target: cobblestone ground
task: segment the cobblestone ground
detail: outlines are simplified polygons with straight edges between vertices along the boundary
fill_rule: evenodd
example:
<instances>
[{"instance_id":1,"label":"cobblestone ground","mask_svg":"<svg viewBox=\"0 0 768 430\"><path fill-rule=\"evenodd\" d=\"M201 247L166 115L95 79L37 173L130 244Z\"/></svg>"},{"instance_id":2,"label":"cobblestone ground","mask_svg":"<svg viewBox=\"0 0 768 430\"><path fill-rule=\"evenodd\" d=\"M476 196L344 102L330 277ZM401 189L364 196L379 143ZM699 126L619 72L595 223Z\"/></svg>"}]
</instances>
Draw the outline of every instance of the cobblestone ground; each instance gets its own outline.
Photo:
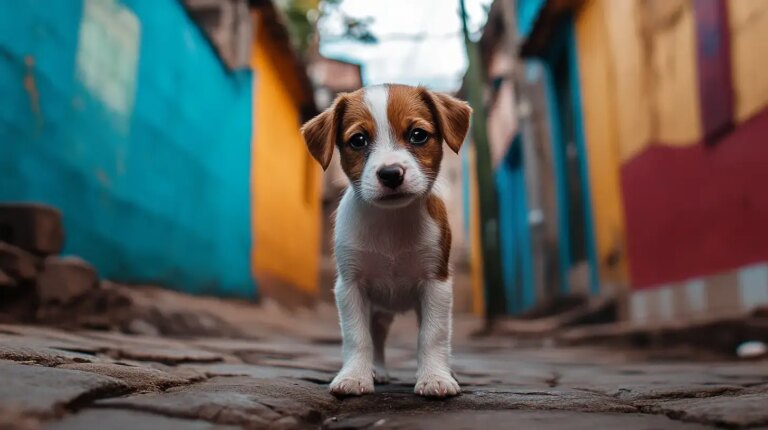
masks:
<instances>
[{"instance_id":1,"label":"cobblestone ground","mask_svg":"<svg viewBox=\"0 0 768 430\"><path fill-rule=\"evenodd\" d=\"M472 318L457 318L454 366L464 391L461 396L444 401L418 398L412 394L415 365L415 321L406 315L396 322L387 354L394 381L376 389L375 395L339 400L328 394L328 384L340 365L338 337L333 309L293 312L197 299L188 309L216 308L243 331L236 337L165 338L158 335L131 335L105 331L71 330L34 326L0 325L0 428L102 429L313 428L346 429L366 428L463 429L598 429L603 428L658 429L768 426L768 362L708 361L699 356L658 357L643 351L584 348L527 347L507 338L469 336L480 324Z\"/></svg>"}]
</instances>

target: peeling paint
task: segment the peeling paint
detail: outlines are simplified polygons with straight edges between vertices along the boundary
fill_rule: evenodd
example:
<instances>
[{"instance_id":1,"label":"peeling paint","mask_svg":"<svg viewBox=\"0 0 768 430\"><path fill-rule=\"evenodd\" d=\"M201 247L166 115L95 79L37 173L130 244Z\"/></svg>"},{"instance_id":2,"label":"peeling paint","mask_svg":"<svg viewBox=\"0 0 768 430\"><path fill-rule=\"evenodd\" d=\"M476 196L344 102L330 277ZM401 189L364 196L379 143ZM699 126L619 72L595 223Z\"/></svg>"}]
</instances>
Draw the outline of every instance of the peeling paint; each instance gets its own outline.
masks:
<instances>
[{"instance_id":1,"label":"peeling paint","mask_svg":"<svg viewBox=\"0 0 768 430\"><path fill-rule=\"evenodd\" d=\"M39 130L44 127L44 120L40 103L40 96L34 73L35 61L33 56L28 55L24 58L25 70L25 74L23 84L29 98L31 110L35 116Z\"/></svg>"}]
</instances>

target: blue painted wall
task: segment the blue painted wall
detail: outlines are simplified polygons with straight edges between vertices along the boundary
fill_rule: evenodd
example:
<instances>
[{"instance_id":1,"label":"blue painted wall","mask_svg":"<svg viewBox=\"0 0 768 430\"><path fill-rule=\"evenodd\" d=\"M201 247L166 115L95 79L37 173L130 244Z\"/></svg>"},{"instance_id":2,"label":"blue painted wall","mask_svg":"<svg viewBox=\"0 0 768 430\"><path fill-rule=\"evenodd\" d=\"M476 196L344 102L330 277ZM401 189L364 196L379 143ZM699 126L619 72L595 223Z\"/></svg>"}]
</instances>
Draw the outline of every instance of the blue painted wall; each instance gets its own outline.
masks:
<instances>
[{"instance_id":1,"label":"blue painted wall","mask_svg":"<svg viewBox=\"0 0 768 430\"><path fill-rule=\"evenodd\" d=\"M0 201L41 201L61 209L67 234L66 252L79 255L94 263L104 277L122 281L157 283L189 292L251 298L257 293L250 272L251 233L250 207L251 78L249 72L229 73L223 66L199 28L193 24L178 0L95 0L139 21L138 62L135 66L133 100L120 102L128 111L115 109L113 96L126 86L95 91L85 83L79 61L83 51L79 38L85 0L0 1L0 197ZM85 63L128 61L125 55Z\"/></svg>"},{"instance_id":2,"label":"blue painted wall","mask_svg":"<svg viewBox=\"0 0 768 430\"><path fill-rule=\"evenodd\" d=\"M572 291L568 279L568 274L574 262L571 253L571 235L569 222L574 209L569 202L569 187L566 163L565 143L568 138L561 128L563 120L560 113L561 108L566 109L573 117L573 133L578 155L581 205L584 211L585 244L589 271L589 289L591 294L595 295L599 294L599 285L592 208L591 189L589 183L589 174L583 118L575 27L573 17L569 16L553 36L549 43L542 63L545 68L545 87L552 140L553 159L556 190L558 223L558 260L561 282L560 289L562 294L568 294ZM553 68L558 59L565 61L568 69L568 94L558 94L558 87ZM560 106L561 100L565 102L566 106Z\"/></svg>"},{"instance_id":3,"label":"blue painted wall","mask_svg":"<svg viewBox=\"0 0 768 430\"><path fill-rule=\"evenodd\" d=\"M500 250L502 263L502 273L507 301L507 313L514 314L524 312L532 308L536 300L533 265L533 259L530 229L528 221L528 209L525 178L522 154L522 142L519 134L509 146L505 156L496 171L496 180L498 197Z\"/></svg>"},{"instance_id":4,"label":"blue painted wall","mask_svg":"<svg viewBox=\"0 0 768 430\"><path fill-rule=\"evenodd\" d=\"M519 35L523 38L527 38L530 34L538 17L539 13L545 4L547 0L517 0L517 9L518 29Z\"/></svg>"}]
</instances>

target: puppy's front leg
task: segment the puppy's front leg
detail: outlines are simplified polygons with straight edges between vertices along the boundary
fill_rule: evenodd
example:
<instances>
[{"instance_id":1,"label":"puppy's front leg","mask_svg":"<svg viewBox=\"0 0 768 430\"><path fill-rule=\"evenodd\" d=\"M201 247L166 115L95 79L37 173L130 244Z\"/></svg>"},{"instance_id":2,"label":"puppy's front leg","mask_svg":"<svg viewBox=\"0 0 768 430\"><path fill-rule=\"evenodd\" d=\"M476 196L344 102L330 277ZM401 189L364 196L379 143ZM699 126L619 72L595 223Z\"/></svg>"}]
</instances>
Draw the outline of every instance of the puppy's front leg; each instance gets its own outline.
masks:
<instances>
[{"instance_id":1,"label":"puppy's front leg","mask_svg":"<svg viewBox=\"0 0 768 430\"><path fill-rule=\"evenodd\" d=\"M444 281L432 280L425 282L422 286L420 305L418 309L420 329L418 343L418 359L417 382L414 390L416 394L431 397L445 397L460 394L460 386L452 376L450 367L452 304L452 284L450 280Z\"/></svg>"},{"instance_id":2,"label":"puppy's front leg","mask_svg":"<svg viewBox=\"0 0 768 430\"><path fill-rule=\"evenodd\" d=\"M337 306L339 312L342 335L342 342L343 366L341 370L331 383L330 388L331 393L342 396L367 394L374 391L373 364L373 345L369 327L371 310L370 305L363 295L359 284L352 282L346 281L340 276L336 283L335 290Z\"/></svg>"}]
</instances>

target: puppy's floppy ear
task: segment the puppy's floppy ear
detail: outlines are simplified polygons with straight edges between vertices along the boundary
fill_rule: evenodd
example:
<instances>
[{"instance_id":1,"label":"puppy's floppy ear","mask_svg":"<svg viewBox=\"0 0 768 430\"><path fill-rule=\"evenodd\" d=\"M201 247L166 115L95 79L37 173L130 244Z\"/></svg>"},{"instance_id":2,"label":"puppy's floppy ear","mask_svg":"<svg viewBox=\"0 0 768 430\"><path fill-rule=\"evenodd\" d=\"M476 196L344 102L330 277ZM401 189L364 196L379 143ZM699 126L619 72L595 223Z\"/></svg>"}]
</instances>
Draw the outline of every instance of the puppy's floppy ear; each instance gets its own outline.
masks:
<instances>
[{"instance_id":1,"label":"puppy's floppy ear","mask_svg":"<svg viewBox=\"0 0 768 430\"><path fill-rule=\"evenodd\" d=\"M472 109L466 102L445 94L424 90L425 99L436 117L438 128L442 137L446 143L454 152L458 153L463 143L469 128Z\"/></svg>"},{"instance_id":2,"label":"puppy's floppy ear","mask_svg":"<svg viewBox=\"0 0 768 430\"><path fill-rule=\"evenodd\" d=\"M307 122L302 126L301 131L310 153L319 163L324 170L327 169L332 157L334 148L339 132L339 127L344 111L346 104L346 94L340 94L331 106L323 112Z\"/></svg>"}]
</instances>

